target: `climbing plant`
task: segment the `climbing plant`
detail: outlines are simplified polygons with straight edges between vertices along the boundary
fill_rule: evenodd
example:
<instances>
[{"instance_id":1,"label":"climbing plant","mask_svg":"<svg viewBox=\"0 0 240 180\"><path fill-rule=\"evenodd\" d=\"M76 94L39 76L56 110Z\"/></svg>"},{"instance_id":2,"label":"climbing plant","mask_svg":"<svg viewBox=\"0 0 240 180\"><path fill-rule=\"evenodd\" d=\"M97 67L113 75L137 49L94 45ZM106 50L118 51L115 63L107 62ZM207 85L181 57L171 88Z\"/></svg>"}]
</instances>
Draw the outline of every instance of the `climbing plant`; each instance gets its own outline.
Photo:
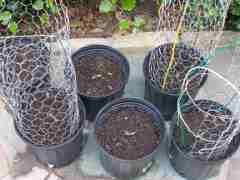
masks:
<instances>
[{"instance_id":1,"label":"climbing plant","mask_svg":"<svg viewBox=\"0 0 240 180\"><path fill-rule=\"evenodd\" d=\"M8 34L13 34L20 33L19 25L20 27L22 23L23 24L28 24L28 29L29 31L33 28L31 26L35 23L42 25L43 25L49 22L49 17L53 14L57 12L57 6L55 0L4 0L0 0L0 29L1 35Z\"/></svg>"}]
</instances>

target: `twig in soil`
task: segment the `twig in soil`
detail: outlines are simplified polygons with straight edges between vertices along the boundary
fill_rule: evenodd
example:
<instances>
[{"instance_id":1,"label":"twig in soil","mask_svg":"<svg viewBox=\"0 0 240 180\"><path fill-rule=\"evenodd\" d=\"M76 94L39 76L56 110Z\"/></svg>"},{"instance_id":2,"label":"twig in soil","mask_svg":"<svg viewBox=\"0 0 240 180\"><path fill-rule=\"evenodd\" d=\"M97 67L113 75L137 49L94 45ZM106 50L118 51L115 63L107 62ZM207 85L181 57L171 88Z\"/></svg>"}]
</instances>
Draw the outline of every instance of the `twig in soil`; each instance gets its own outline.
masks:
<instances>
[{"instance_id":1,"label":"twig in soil","mask_svg":"<svg viewBox=\"0 0 240 180\"><path fill-rule=\"evenodd\" d=\"M111 90L113 90L113 87L110 85L107 87Z\"/></svg>"},{"instance_id":2,"label":"twig in soil","mask_svg":"<svg viewBox=\"0 0 240 180\"><path fill-rule=\"evenodd\" d=\"M138 132L134 131L132 132L128 131L124 131L124 135L129 136L133 136Z\"/></svg>"},{"instance_id":3,"label":"twig in soil","mask_svg":"<svg viewBox=\"0 0 240 180\"><path fill-rule=\"evenodd\" d=\"M97 74L95 75L94 75L90 78L93 80L98 79L96 78L101 78L103 76L101 74Z\"/></svg>"}]
</instances>

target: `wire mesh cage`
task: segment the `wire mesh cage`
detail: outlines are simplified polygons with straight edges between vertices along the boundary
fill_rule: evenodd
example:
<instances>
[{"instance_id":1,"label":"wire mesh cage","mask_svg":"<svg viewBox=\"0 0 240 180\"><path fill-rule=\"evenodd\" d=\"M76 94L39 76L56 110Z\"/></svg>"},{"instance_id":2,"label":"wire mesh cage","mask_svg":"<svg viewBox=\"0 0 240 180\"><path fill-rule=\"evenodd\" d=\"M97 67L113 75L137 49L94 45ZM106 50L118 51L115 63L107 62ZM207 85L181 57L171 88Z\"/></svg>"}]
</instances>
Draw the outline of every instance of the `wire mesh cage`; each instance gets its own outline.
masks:
<instances>
[{"instance_id":1,"label":"wire mesh cage","mask_svg":"<svg viewBox=\"0 0 240 180\"><path fill-rule=\"evenodd\" d=\"M0 21L0 32L1 36L22 35L46 35L59 33L70 26L66 25L69 24L68 14L67 9L63 4L62 0L0 0L0 12L1 16Z\"/></svg>"},{"instance_id":2,"label":"wire mesh cage","mask_svg":"<svg viewBox=\"0 0 240 180\"><path fill-rule=\"evenodd\" d=\"M167 92L171 94L179 94L183 80L187 72L192 68L196 66L205 66L207 63L206 59L201 55L200 51L183 43L176 43L174 56L175 62L169 70L168 68L170 60L172 57L172 49L174 45L172 43L168 43L160 46L156 48L152 51L150 55L150 59L148 65L148 71L149 78L154 86L163 89ZM167 68L168 70L168 76L165 76L166 70ZM196 90L200 87L195 86ZM197 84L200 85L202 84Z\"/></svg>"},{"instance_id":3,"label":"wire mesh cage","mask_svg":"<svg viewBox=\"0 0 240 180\"><path fill-rule=\"evenodd\" d=\"M12 1L4 0L2 6L2 10L5 11L13 6L18 10L24 9L19 18L12 18L17 20L19 30L14 34L5 28L0 39L0 76L1 94L9 105L12 110L18 130L24 138L30 142L37 145L54 145L62 143L75 134L81 125L78 112L78 103L75 71L71 61L71 52L69 44L69 22L67 10L61 1L45 1L52 4L36 4L37 1L31 1L27 0L23 1L18 0ZM22 27L29 24L30 30ZM45 16L46 23L42 20ZM52 6L50 10L47 6Z\"/></svg>"},{"instance_id":4,"label":"wire mesh cage","mask_svg":"<svg viewBox=\"0 0 240 180\"><path fill-rule=\"evenodd\" d=\"M174 137L181 148L191 156L204 160L218 160L227 157L230 148L230 144L233 138L239 131L240 126L239 119L240 92L239 92L238 88L227 79L213 70L205 67L195 67L188 72L184 80L181 91L181 95L178 100L177 120L178 120ZM208 79L205 85L201 89L196 99L192 96L190 90L197 78L203 78L205 74L208 74ZM186 104L185 97L189 99Z\"/></svg>"},{"instance_id":5,"label":"wire mesh cage","mask_svg":"<svg viewBox=\"0 0 240 180\"><path fill-rule=\"evenodd\" d=\"M175 41L177 39L201 50L204 56L208 54L215 49L223 31L227 14L231 1L232 0L168 0L163 1L159 10L159 22L157 30L161 32L167 42L171 41Z\"/></svg>"},{"instance_id":6,"label":"wire mesh cage","mask_svg":"<svg viewBox=\"0 0 240 180\"><path fill-rule=\"evenodd\" d=\"M159 9L159 20L155 38L157 42L164 42L165 46L165 50L162 50L164 45L163 45L152 50L149 62L149 68L154 72L150 72L150 78L156 86L167 92L170 90L175 91L181 84L184 77L183 75L194 66L204 66L208 64L208 60L209 54L213 53L222 34L226 17L231 0L163 0ZM173 82L178 83L175 87L171 88Z\"/></svg>"}]
</instances>

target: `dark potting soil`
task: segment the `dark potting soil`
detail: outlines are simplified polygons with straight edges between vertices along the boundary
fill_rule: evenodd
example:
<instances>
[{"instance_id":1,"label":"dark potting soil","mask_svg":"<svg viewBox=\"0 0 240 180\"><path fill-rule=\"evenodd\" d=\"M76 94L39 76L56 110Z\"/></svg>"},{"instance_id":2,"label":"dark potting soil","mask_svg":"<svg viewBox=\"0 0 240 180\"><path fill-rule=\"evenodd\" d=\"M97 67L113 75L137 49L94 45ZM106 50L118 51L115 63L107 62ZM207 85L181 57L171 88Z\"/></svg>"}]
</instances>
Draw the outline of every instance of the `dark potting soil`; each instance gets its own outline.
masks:
<instances>
[{"instance_id":1,"label":"dark potting soil","mask_svg":"<svg viewBox=\"0 0 240 180\"><path fill-rule=\"evenodd\" d=\"M154 117L149 113L144 111L139 108L129 107L121 107L121 108L109 111L104 115L102 120L103 124L96 129L96 133L97 139L100 144L107 152L116 157L126 160L136 160L145 156L153 152L157 147L160 143L161 138L160 135L160 129L155 126L153 122Z\"/></svg>"},{"instance_id":2,"label":"dark potting soil","mask_svg":"<svg viewBox=\"0 0 240 180\"><path fill-rule=\"evenodd\" d=\"M191 130L196 134L201 134L202 137L209 140L217 141L225 129L226 133L224 135L222 140L227 138L232 132L235 127L234 122L230 129L226 131L230 123L231 119L231 111L219 104L212 101L201 100L196 102L204 112L200 111L197 107L190 107L187 111L182 113L183 118L188 125ZM192 148L196 151L201 150L206 147L208 142L204 140L195 137L187 130L183 130L185 134L184 137L184 144L182 141L182 135L183 133L180 127L175 127L174 134L175 139L177 144L183 152L191 152ZM213 155L209 160L216 160L221 159L227 156L227 153L223 153L217 156ZM205 159L205 157L208 153L204 154L203 152L195 155L201 159ZM229 146L230 150L232 151L233 147ZM210 115L205 114L208 111ZM213 144L208 146L213 147ZM198 141L196 144L196 140Z\"/></svg>"},{"instance_id":3,"label":"dark potting soil","mask_svg":"<svg viewBox=\"0 0 240 180\"><path fill-rule=\"evenodd\" d=\"M113 60L108 57L104 57L104 55L99 56L95 55L87 55L83 57L75 64L76 73L79 91L81 95L90 96L105 96L110 94L115 91L120 89L123 85L123 79L121 70L121 66Z\"/></svg>"},{"instance_id":4,"label":"dark potting soil","mask_svg":"<svg viewBox=\"0 0 240 180\"><path fill-rule=\"evenodd\" d=\"M185 76L188 71L192 68L196 66L200 66L203 62L203 58L200 53L196 49L189 47L182 43L178 43L175 49L175 61L168 75L167 82L165 87L165 91L168 92L173 92L178 93L182 85ZM171 59L172 51L173 44L165 44L156 49L154 53L155 58L151 59L150 60L150 66L153 67L151 72L149 72L149 79L153 79L153 83L158 87L162 87L164 79L164 77L168 68L169 63ZM191 87L189 87L189 91L191 91L195 92L200 86L200 84L203 78L201 76L197 76L196 75L195 80L192 81Z\"/></svg>"},{"instance_id":5,"label":"dark potting soil","mask_svg":"<svg viewBox=\"0 0 240 180\"><path fill-rule=\"evenodd\" d=\"M30 96L29 95L24 97L25 99L22 98L21 101L20 111L18 112L18 116L19 122L22 126L18 127L19 131L26 136L29 141L36 145L55 145L63 143L76 133L75 131L71 130L73 125L74 126L78 126L73 122L75 109L71 106L71 100L70 96L65 92L67 91L60 89L52 88L47 91L45 90L36 92ZM77 127L73 129L78 129Z\"/></svg>"}]
</instances>

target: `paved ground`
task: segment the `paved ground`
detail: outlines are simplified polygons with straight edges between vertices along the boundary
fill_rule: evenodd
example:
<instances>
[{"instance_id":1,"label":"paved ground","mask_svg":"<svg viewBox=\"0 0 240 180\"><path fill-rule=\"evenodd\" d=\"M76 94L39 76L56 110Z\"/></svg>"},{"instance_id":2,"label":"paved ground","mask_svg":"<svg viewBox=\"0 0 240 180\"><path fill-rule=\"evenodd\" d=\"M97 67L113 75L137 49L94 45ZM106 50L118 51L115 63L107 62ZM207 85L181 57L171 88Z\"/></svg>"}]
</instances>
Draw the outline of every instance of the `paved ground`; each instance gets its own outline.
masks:
<instances>
[{"instance_id":1,"label":"paved ground","mask_svg":"<svg viewBox=\"0 0 240 180\"><path fill-rule=\"evenodd\" d=\"M110 180L112 179L102 168L98 160L96 150L92 136L91 136L92 129L90 128L85 132L90 134L87 144L81 157L68 167L54 171L54 172L38 164L23 142L16 136L14 131L11 117L4 108L4 106L1 102L0 107L0 164L0 179L9 180L17 179L18 180L45 180L49 177L50 180L55 180L59 179L63 176L65 180ZM130 61L130 65L131 71L130 80L127 86L125 96L130 97L143 97L144 88L144 84L142 70L142 65L144 57L149 48L145 47L146 48L126 49L121 49ZM184 180L171 167L166 155L166 150L164 147L160 152L155 164L148 174L138 179L141 180ZM211 63L209 66L221 73L230 74L229 78L233 80L235 84L240 84L237 80L239 76L235 73L240 73L236 67L237 67L238 62L236 61L230 73L227 71L232 63L231 55L233 53L229 51L218 56ZM223 165L221 172L218 177L214 178L214 180L239 180L240 173L237 168L240 167L240 153L237 153L234 157ZM220 86L224 81L220 81L212 84L209 82L206 88ZM109 44L109 41L104 41L104 43ZM74 48L78 47L75 42ZM240 57L238 54L238 61Z\"/></svg>"}]
</instances>

